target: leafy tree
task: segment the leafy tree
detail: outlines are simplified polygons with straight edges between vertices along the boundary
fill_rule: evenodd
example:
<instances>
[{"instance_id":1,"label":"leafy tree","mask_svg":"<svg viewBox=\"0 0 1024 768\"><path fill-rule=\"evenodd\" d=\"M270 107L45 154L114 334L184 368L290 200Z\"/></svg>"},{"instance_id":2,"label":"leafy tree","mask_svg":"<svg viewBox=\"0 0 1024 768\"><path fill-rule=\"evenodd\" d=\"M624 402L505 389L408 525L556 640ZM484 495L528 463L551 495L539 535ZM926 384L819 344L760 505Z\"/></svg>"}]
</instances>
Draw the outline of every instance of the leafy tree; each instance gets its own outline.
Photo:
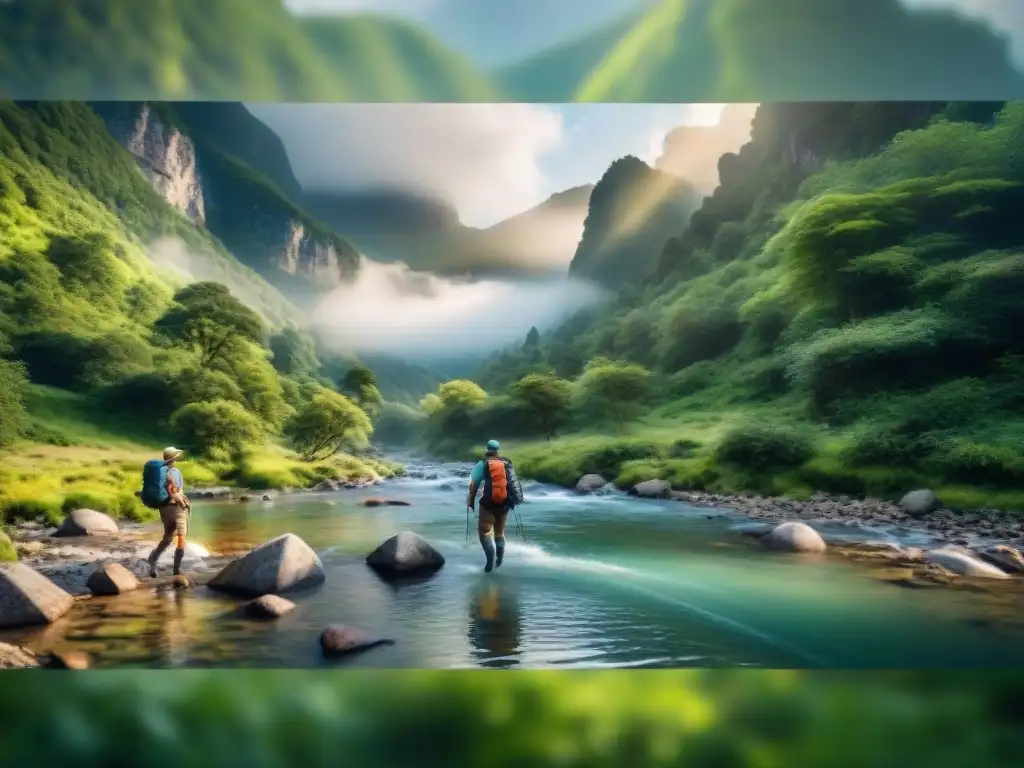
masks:
<instances>
[{"instance_id":1,"label":"leafy tree","mask_svg":"<svg viewBox=\"0 0 1024 768\"><path fill-rule=\"evenodd\" d=\"M453 410L459 408L467 409L481 406L487 401L487 394L478 384L469 380L454 380L443 384L439 387L438 395L445 410Z\"/></svg>"},{"instance_id":2,"label":"leafy tree","mask_svg":"<svg viewBox=\"0 0 1024 768\"><path fill-rule=\"evenodd\" d=\"M100 336L89 343L90 359L83 365L82 380L90 388L99 387L116 382L151 369L153 364L153 356L151 348L138 336L126 331L118 330Z\"/></svg>"},{"instance_id":3,"label":"leafy tree","mask_svg":"<svg viewBox=\"0 0 1024 768\"><path fill-rule=\"evenodd\" d=\"M198 455L236 457L245 447L262 443L266 435L258 418L247 411L239 403L223 400L214 400L207 402L191 403L175 411L170 418L170 425L175 434L175 439L186 449Z\"/></svg>"},{"instance_id":4,"label":"leafy tree","mask_svg":"<svg viewBox=\"0 0 1024 768\"><path fill-rule=\"evenodd\" d=\"M97 232L90 232L71 236L58 235L52 238L46 253L49 260L61 271L61 283L66 291L108 309L115 309L121 303L127 285L114 252L115 246L110 235Z\"/></svg>"},{"instance_id":5,"label":"leafy tree","mask_svg":"<svg viewBox=\"0 0 1024 768\"><path fill-rule=\"evenodd\" d=\"M339 390L344 394L350 397L358 398L365 387L377 387L377 381L375 376L371 369L360 363L357 364L348 369L339 383Z\"/></svg>"},{"instance_id":6,"label":"leafy tree","mask_svg":"<svg viewBox=\"0 0 1024 768\"><path fill-rule=\"evenodd\" d=\"M424 414L431 416L443 410L444 404L438 394L434 393L430 393L420 400L420 407Z\"/></svg>"},{"instance_id":7,"label":"leafy tree","mask_svg":"<svg viewBox=\"0 0 1024 768\"><path fill-rule=\"evenodd\" d=\"M314 375L320 370L320 363L313 340L309 335L290 326L271 337L269 346L273 356L273 364L276 370L285 375L291 376L302 375Z\"/></svg>"},{"instance_id":8,"label":"leafy tree","mask_svg":"<svg viewBox=\"0 0 1024 768\"><path fill-rule=\"evenodd\" d=\"M539 430L544 435L550 439L565 420L571 404L572 394L572 386L570 382L553 376L540 374L531 374L518 381L514 388L515 396L525 407L527 417Z\"/></svg>"},{"instance_id":9,"label":"leafy tree","mask_svg":"<svg viewBox=\"0 0 1024 768\"><path fill-rule=\"evenodd\" d=\"M350 399L343 395L322 388L305 406L299 409L286 426L285 433L298 452L308 461L334 454L345 444L365 444L373 429L368 415Z\"/></svg>"},{"instance_id":10,"label":"leafy tree","mask_svg":"<svg viewBox=\"0 0 1024 768\"><path fill-rule=\"evenodd\" d=\"M155 323L155 328L172 340L199 348L201 366L208 365L218 360L226 360L239 341L263 342L263 324L256 313L232 295L227 287L217 283L201 282L189 285L176 293L174 297L175 304Z\"/></svg>"},{"instance_id":11,"label":"leafy tree","mask_svg":"<svg viewBox=\"0 0 1024 768\"><path fill-rule=\"evenodd\" d=\"M583 401L588 409L600 415L607 415L622 428L628 420L638 415L642 408L642 401L649 395L650 383L650 371L638 365L619 365L612 363L589 365L578 382L583 394Z\"/></svg>"}]
</instances>

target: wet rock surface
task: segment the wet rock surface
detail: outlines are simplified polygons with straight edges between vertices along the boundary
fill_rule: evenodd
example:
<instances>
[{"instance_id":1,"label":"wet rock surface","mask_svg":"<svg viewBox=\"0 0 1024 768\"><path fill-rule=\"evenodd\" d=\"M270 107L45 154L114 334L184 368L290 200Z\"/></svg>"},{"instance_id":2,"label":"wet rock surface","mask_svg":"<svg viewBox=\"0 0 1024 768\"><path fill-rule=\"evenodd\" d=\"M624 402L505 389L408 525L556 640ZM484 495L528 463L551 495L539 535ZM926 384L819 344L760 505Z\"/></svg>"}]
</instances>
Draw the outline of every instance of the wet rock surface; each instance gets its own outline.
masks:
<instances>
[{"instance_id":1,"label":"wet rock surface","mask_svg":"<svg viewBox=\"0 0 1024 768\"><path fill-rule=\"evenodd\" d=\"M117 524L108 514L87 509L79 509L71 512L64 519L53 535L57 537L68 537L91 536L107 534L116 534L119 529Z\"/></svg>"},{"instance_id":2,"label":"wet rock surface","mask_svg":"<svg viewBox=\"0 0 1024 768\"><path fill-rule=\"evenodd\" d=\"M243 556L231 562L207 583L210 588L225 592L253 596L261 596L306 588L324 582L326 575L322 564L316 553L300 537L287 533L259 545Z\"/></svg>"},{"instance_id":3,"label":"wet rock surface","mask_svg":"<svg viewBox=\"0 0 1024 768\"><path fill-rule=\"evenodd\" d=\"M321 635L320 642L324 656L336 658L345 656L385 645L392 645L396 642L392 639L375 636L354 628L342 625L332 625L324 630Z\"/></svg>"},{"instance_id":4,"label":"wet rock surface","mask_svg":"<svg viewBox=\"0 0 1024 768\"><path fill-rule=\"evenodd\" d=\"M0 628L47 624L54 621L69 611L74 602L74 598L43 575L24 563L0 563Z\"/></svg>"},{"instance_id":5,"label":"wet rock surface","mask_svg":"<svg viewBox=\"0 0 1024 768\"><path fill-rule=\"evenodd\" d=\"M367 556L365 563L382 577L409 577L427 575L435 572L444 566L445 558L423 538L411 532L405 531L387 540Z\"/></svg>"},{"instance_id":6,"label":"wet rock surface","mask_svg":"<svg viewBox=\"0 0 1024 768\"><path fill-rule=\"evenodd\" d=\"M244 606L245 614L251 618L262 619L274 619L282 617L295 609L295 603L279 596L271 594L262 596L251 601Z\"/></svg>"},{"instance_id":7,"label":"wet rock surface","mask_svg":"<svg viewBox=\"0 0 1024 768\"><path fill-rule=\"evenodd\" d=\"M86 583L87 588L94 594L104 596L122 594L139 588L139 582L134 573L119 563L113 562L108 562L99 565L88 577Z\"/></svg>"}]
</instances>

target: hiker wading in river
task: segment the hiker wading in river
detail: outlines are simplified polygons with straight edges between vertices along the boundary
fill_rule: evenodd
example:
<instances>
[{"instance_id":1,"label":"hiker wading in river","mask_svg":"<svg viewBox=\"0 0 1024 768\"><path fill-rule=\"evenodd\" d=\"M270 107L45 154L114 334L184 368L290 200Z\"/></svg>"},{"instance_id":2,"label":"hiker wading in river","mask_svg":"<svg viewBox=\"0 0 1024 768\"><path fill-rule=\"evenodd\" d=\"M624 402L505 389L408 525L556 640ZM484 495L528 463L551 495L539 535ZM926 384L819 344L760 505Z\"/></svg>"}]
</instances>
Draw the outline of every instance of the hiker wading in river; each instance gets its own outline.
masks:
<instances>
[{"instance_id":1,"label":"hiker wading in river","mask_svg":"<svg viewBox=\"0 0 1024 768\"><path fill-rule=\"evenodd\" d=\"M473 469L470 476L467 503L467 515L474 509L478 490L483 489L479 503L478 528L479 540L486 557L485 572L490 572L496 567L500 567L503 561L505 546L505 528L509 512L523 500L522 490L511 461L499 455L500 444L494 439L487 443L485 456Z\"/></svg>"},{"instance_id":2,"label":"hiker wading in river","mask_svg":"<svg viewBox=\"0 0 1024 768\"><path fill-rule=\"evenodd\" d=\"M163 460L153 460L146 463L143 469L143 488L140 496L143 503L148 507L159 511L163 529L163 537L147 559L151 577L157 577L156 563L174 538L175 544L173 575L179 575L185 550L188 522L191 510L189 501L185 495L183 477L175 462L184 452L169 446L163 452Z\"/></svg>"}]
</instances>

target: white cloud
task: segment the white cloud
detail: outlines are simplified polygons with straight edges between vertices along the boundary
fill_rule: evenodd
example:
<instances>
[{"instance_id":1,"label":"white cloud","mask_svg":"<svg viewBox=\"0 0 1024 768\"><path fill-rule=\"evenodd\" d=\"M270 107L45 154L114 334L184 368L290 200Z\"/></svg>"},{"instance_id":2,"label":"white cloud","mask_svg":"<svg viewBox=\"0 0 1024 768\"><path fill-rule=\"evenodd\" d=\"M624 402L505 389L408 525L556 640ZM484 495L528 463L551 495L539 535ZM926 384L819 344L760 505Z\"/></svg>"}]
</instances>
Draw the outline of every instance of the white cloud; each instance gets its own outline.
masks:
<instances>
[{"instance_id":1,"label":"white cloud","mask_svg":"<svg viewBox=\"0 0 1024 768\"><path fill-rule=\"evenodd\" d=\"M541 165L541 157L562 145L563 121L559 112L538 104L422 104L252 104L249 109L283 138L298 181L307 189L352 189L376 187L396 187L429 191L453 203L467 225L486 226L539 203L550 193Z\"/></svg>"}]
</instances>

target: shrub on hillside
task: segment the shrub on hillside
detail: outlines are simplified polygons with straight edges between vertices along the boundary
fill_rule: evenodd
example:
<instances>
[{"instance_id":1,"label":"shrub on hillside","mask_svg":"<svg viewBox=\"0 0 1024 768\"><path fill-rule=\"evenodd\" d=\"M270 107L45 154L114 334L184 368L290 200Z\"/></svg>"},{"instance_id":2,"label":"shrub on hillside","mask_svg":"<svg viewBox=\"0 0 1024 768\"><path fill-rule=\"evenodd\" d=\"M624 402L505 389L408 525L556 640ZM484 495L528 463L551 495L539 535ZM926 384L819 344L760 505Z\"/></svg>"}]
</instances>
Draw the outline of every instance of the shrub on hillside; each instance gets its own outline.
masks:
<instances>
[{"instance_id":1,"label":"shrub on hillside","mask_svg":"<svg viewBox=\"0 0 1024 768\"><path fill-rule=\"evenodd\" d=\"M84 386L91 389L110 384L151 369L153 365L153 350L137 335L125 331L117 330L93 339L88 344L89 358L84 364L80 378Z\"/></svg>"},{"instance_id":2,"label":"shrub on hillside","mask_svg":"<svg viewBox=\"0 0 1024 768\"><path fill-rule=\"evenodd\" d=\"M815 454L813 441L804 433L789 427L750 424L732 428L724 434L715 448L714 455L717 462L755 472L798 467L807 462Z\"/></svg>"},{"instance_id":3,"label":"shrub on hillside","mask_svg":"<svg viewBox=\"0 0 1024 768\"><path fill-rule=\"evenodd\" d=\"M169 421L178 443L195 455L218 456L222 455L233 456L238 454L247 446L260 443L264 440L265 434L259 419L237 403L223 400L215 400L210 402L192 403L176 410Z\"/></svg>"},{"instance_id":4,"label":"shrub on hillside","mask_svg":"<svg viewBox=\"0 0 1024 768\"><path fill-rule=\"evenodd\" d=\"M665 327L661 351L662 366L669 372L675 372L695 363L720 357L730 351L741 339L742 327L735 309L719 306L701 305L696 306L682 305L670 315Z\"/></svg>"},{"instance_id":5,"label":"shrub on hillside","mask_svg":"<svg viewBox=\"0 0 1024 768\"><path fill-rule=\"evenodd\" d=\"M22 367L15 363L0 359L0 448L6 447L22 435L29 425L24 403L24 397L27 386L27 380Z\"/></svg>"},{"instance_id":6,"label":"shrub on hillside","mask_svg":"<svg viewBox=\"0 0 1024 768\"><path fill-rule=\"evenodd\" d=\"M60 330L35 330L20 335L13 340L16 355L25 365L29 376L34 383L66 389L77 389L83 386L83 373L94 352L90 339L83 335Z\"/></svg>"},{"instance_id":7,"label":"shrub on hillside","mask_svg":"<svg viewBox=\"0 0 1024 768\"><path fill-rule=\"evenodd\" d=\"M984 444L964 439L953 439L940 442L924 463L927 469L945 481L973 485L1024 488L1024 443Z\"/></svg>"},{"instance_id":8,"label":"shrub on hillside","mask_svg":"<svg viewBox=\"0 0 1024 768\"><path fill-rule=\"evenodd\" d=\"M588 365L578 383L581 395L579 402L581 410L589 416L598 420L607 419L617 424L620 428L625 426L626 422L639 415L650 392L650 371L638 365L620 365L605 363Z\"/></svg>"},{"instance_id":9,"label":"shrub on hillside","mask_svg":"<svg viewBox=\"0 0 1024 768\"><path fill-rule=\"evenodd\" d=\"M585 450L578 455L576 462L580 470L579 474L595 473L607 478L614 478L618 476L624 464L628 462L655 459L660 457L662 450L658 444L639 440L626 440L624 441L611 441L594 448Z\"/></svg>"},{"instance_id":10,"label":"shrub on hillside","mask_svg":"<svg viewBox=\"0 0 1024 768\"><path fill-rule=\"evenodd\" d=\"M143 416L154 423L166 420L178 407L178 394L176 384L168 375L160 372L146 372L134 375L112 384L102 389L99 396L103 407L113 413L126 413Z\"/></svg>"}]
</instances>

